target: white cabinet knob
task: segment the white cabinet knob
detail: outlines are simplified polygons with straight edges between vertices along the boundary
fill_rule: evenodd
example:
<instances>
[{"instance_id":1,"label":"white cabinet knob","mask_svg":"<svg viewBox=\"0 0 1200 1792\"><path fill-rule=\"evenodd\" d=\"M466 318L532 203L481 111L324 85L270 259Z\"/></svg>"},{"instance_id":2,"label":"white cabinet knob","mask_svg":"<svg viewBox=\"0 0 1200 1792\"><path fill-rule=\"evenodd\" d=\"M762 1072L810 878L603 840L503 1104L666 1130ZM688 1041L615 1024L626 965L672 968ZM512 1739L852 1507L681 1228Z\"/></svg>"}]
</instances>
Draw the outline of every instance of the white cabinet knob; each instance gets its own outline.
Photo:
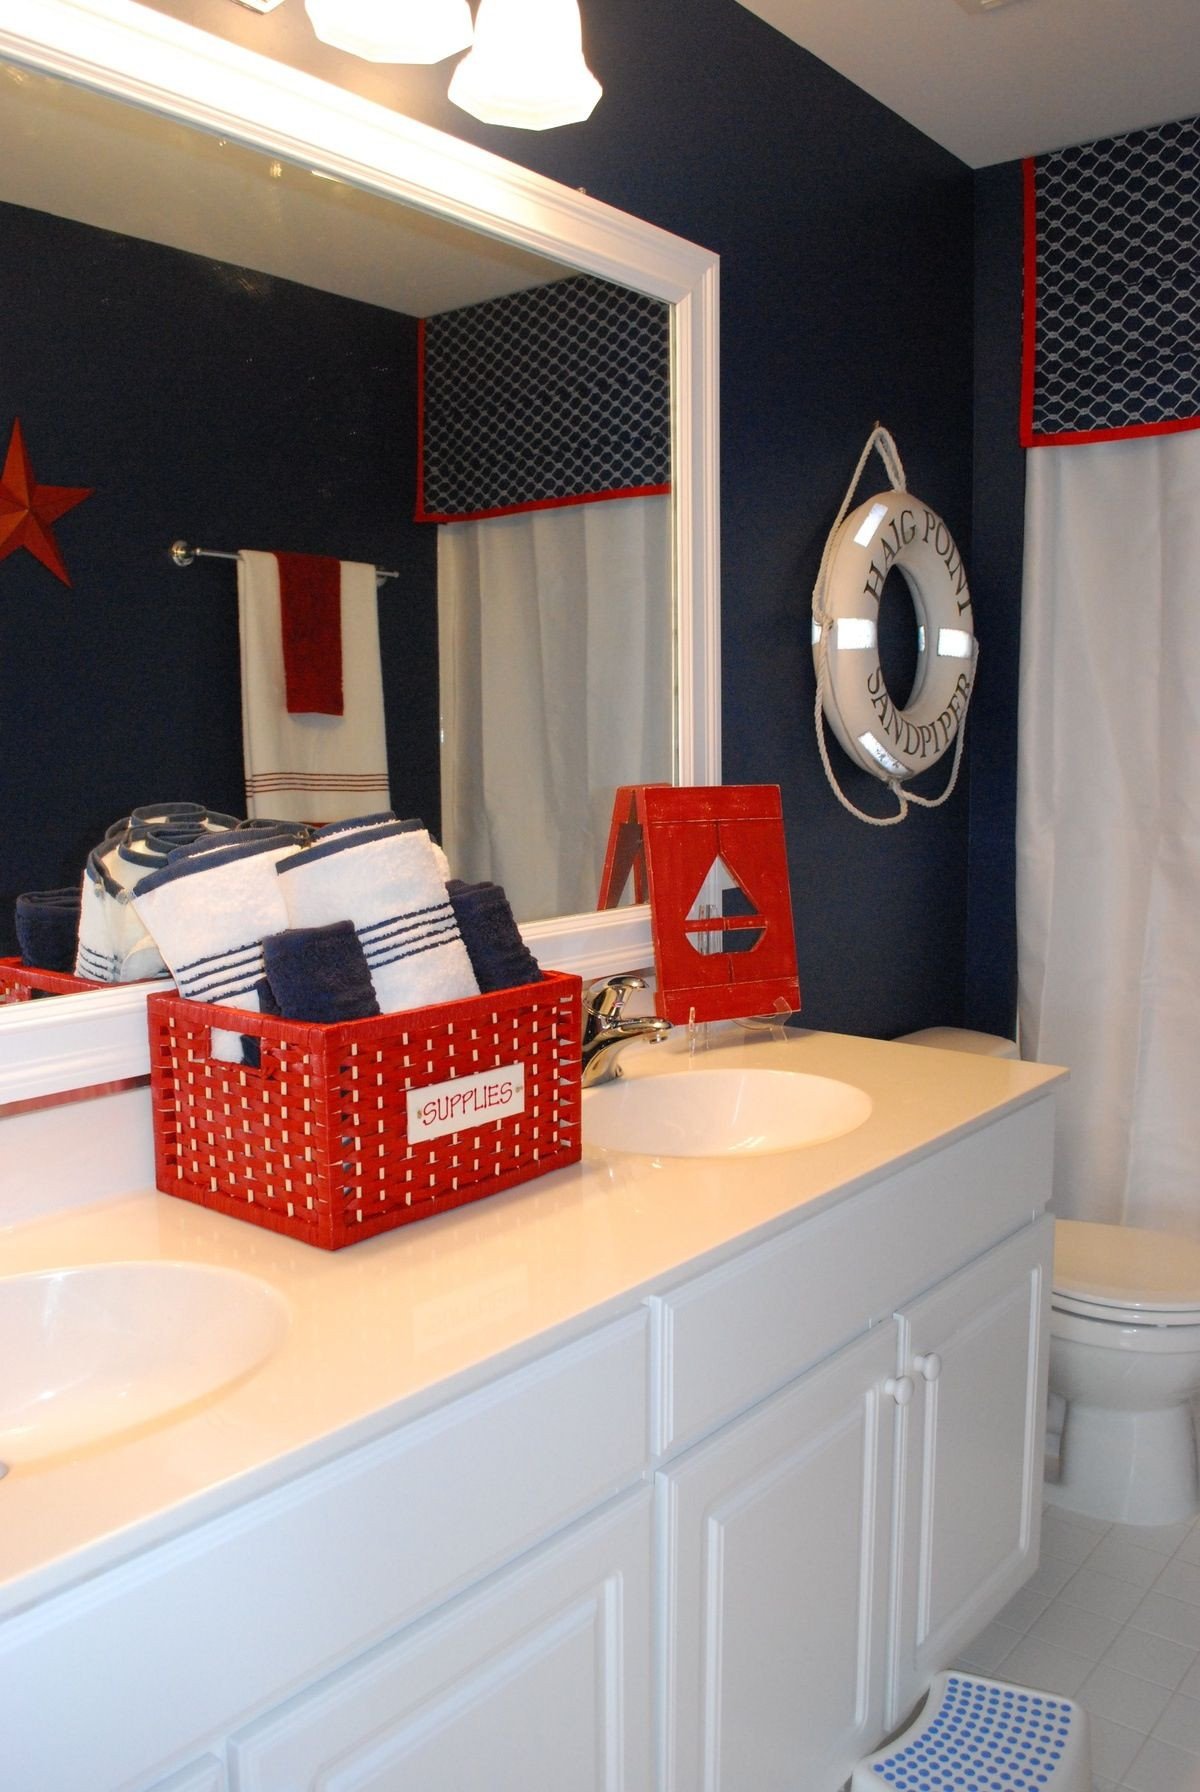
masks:
<instances>
[{"instance_id":1,"label":"white cabinet knob","mask_svg":"<svg viewBox=\"0 0 1200 1792\"><path fill-rule=\"evenodd\" d=\"M939 1378L942 1368L942 1360L936 1352L931 1352L927 1354L913 1356L913 1369L921 1375L926 1382L934 1382Z\"/></svg>"},{"instance_id":2,"label":"white cabinet knob","mask_svg":"<svg viewBox=\"0 0 1200 1792\"><path fill-rule=\"evenodd\" d=\"M914 1394L914 1384L911 1378L907 1376L903 1376L896 1378L889 1378L884 1384L884 1392L894 1398L897 1405L905 1407L912 1401Z\"/></svg>"}]
</instances>

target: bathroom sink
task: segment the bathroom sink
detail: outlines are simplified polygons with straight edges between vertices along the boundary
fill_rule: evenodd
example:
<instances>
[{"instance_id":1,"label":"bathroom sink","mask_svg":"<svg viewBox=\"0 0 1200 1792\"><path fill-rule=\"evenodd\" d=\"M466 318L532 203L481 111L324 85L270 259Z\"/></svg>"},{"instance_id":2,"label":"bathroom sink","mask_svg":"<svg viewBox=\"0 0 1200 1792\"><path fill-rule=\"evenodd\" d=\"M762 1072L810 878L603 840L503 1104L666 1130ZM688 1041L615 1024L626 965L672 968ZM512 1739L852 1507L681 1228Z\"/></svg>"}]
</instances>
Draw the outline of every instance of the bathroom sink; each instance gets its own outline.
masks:
<instances>
[{"instance_id":1,"label":"bathroom sink","mask_svg":"<svg viewBox=\"0 0 1200 1792\"><path fill-rule=\"evenodd\" d=\"M288 1324L286 1304L267 1285L239 1272L177 1262L128 1262L26 1274L0 1280L0 1464L10 1466L82 1448L177 1411L231 1383L264 1361L280 1343Z\"/></svg>"},{"instance_id":2,"label":"bathroom sink","mask_svg":"<svg viewBox=\"0 0 1200 1792\"><path fill-rule=\"evenodd\" d=\"M863 1124L872 1110L871 1098L861 1089L841 1081L807 1073L756 1068L688 1069L676 1073L620 1078L583 1092L583 1128L585 1144L651 1156L743 1156L782 1153L833 1139Z\"/></svg>"}]
</instances>

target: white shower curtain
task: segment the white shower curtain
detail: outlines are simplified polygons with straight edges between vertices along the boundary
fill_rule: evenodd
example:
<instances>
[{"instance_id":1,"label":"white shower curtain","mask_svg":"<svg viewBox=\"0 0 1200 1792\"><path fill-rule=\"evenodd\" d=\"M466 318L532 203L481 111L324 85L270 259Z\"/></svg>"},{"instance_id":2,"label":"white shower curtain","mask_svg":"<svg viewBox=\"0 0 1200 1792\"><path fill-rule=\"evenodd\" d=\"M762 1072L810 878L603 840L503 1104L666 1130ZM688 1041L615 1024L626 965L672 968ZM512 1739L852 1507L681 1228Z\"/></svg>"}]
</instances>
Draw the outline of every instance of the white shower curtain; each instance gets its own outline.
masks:
<instances>
[{"instance_id":1,"label":"white shower curtain","mask_svg":"<svg viewBox=\"0 0 1200 1792\"><path fill-rule=\"evenodd\" d=\"M1060 1102L1055 1207L1063 1216L1169 1228L1200 1235L1200 432L1039 450L1028 455L1025 577L1022 621L1018 841L1020 1022L1023 1055L1067 1064L1073 1073Z\"/></svg>"},{"instance_id":2,"label":"white shower curtain","mask_svg":"<svg viewBox=\"0 0 1200 1792\"><path fill-rule=\"evenodd\" d=\"M673 778L671 499L654 497L591 503L439 527L439 647L441 672L443 843L457 876L502 883L519 920L595 909L615 787Z\"/></svg>"}]
</instances>

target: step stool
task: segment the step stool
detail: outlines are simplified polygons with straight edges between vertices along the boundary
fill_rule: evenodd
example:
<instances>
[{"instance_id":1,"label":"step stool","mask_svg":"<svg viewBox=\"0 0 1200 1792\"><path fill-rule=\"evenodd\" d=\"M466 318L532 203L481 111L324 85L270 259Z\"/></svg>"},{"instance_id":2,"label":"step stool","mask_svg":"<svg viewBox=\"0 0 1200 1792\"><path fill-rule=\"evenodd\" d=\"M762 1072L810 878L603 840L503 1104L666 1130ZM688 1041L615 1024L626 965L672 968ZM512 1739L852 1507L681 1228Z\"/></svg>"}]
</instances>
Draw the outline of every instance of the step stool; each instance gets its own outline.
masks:
<instances>
[{"instance_id":1,"label":"step stool","mask_svg":"<svg viewBox=\"0 0 1200 1792\"><path fill-rule=\"evenodd\" d=\"M857 1764L849 1792L1026 1792L1093 1792L1085 1711L1076 1704L1061 1697L952 1670L935 1675L925 1704L911 1726L884 1748Z\"/></svg>"}]
</instances>

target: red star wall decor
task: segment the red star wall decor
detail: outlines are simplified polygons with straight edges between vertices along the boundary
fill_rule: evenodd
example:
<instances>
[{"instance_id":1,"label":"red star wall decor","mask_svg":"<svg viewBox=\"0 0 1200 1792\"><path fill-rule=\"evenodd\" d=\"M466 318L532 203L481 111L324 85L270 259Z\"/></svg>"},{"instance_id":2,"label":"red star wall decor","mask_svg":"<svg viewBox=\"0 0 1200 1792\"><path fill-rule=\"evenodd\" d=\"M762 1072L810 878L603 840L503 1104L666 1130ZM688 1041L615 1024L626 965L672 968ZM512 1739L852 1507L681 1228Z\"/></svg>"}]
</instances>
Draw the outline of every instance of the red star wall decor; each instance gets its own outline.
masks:
<instances>
[{"instance_id":1,"label":"red star wall decor","mask_svg":"<svg viewBox=\"0 0 1200 1792\"><path fill-rule=\"evenodd\" d=\"M94 488L70 488L37 484L26 448L19 419L15 419L0 480L0 561L21 548L25 548L68 586L71 582L50 526L70 510L93 494Z\"/></svg>"}]
</instances>

